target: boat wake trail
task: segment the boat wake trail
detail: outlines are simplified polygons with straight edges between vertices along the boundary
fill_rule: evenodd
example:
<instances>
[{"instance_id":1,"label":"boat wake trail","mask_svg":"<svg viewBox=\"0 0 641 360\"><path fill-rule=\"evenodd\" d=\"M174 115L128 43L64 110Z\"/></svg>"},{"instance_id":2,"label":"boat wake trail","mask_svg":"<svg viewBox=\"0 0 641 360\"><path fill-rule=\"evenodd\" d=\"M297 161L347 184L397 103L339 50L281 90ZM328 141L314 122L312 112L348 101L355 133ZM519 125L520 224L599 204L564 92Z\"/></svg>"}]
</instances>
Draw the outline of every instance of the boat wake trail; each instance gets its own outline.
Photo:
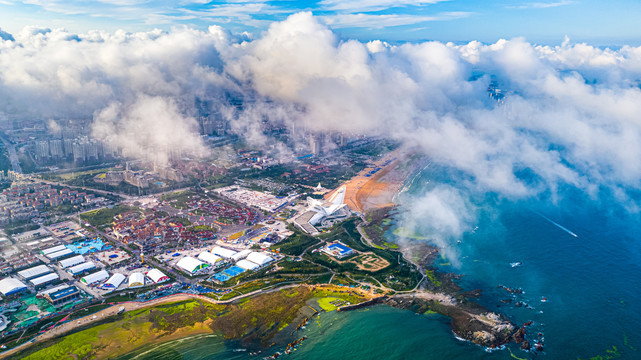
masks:
<instances>
[{"instance_id":1,"label":"boat wake trail","mask_svg":"<svg viewBox=\"0 0 641 360\"><path fill-rule=\"evenodd\" d=\"M571 235L576 238L578 238L578 235L573 232L565 227L559 224L540 213L536 211L535 212L535 213L552 224Z\"/></svg>"}]
</instances>

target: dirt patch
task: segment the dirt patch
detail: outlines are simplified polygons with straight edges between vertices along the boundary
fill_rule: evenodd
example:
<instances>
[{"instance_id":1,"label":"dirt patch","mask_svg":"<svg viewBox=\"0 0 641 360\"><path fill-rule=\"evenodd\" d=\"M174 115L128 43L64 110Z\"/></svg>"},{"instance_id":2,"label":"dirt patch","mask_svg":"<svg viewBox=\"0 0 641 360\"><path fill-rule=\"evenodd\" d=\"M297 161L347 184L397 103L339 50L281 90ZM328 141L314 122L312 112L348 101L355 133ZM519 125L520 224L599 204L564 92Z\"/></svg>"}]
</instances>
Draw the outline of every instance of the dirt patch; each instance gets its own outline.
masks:
<instances>
[{"instance_id":1,"label":"dirt patch","mask_svg":"<svg viewBox=\"0 0 641 360\"><path fill-rule=\"evenodd\" d=\"M389 266L391 264L386 260L373 253L363 253L363 254L349 261L356 264L358 269L367 271L371 272L375 272L383 269Z\"/></svg>"}]
</instances>

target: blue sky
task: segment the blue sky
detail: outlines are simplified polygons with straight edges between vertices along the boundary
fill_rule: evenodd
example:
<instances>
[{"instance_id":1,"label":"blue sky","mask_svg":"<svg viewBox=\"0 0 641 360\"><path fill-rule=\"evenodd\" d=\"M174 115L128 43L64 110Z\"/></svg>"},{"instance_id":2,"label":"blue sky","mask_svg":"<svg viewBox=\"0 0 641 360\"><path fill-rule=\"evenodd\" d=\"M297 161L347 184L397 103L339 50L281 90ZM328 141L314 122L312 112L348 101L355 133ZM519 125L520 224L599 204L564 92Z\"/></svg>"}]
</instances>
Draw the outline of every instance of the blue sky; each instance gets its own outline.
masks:
<instances>
[{"instance_id":1,"label":"blue sky","mask_svg":"<svg viewBox=\"0 0 641 360\"><path fill-rule=\"evenodd\" d=\"M247 32L258 34L272 22L280 20L297 11L311 11L343 37L364 40L380 39L393 42L431 40L462 42L474 40L493 42L500 38L524 37L531 42L546 44L559 44L567 34L574 42L583 41L598 45L641 45L641 28L638 23L641 13L641 0L478 0L346 0L264 1L240 0L218 1L194 0L101 0L97 1L75 0L30 0L26 1L0 0L0 28L15 33L28 24L55 28L62 27L74 32L93 30L113 31L120 29L132 32L158 28L167 30L174 26L184 25L204 29L213 24L220 25L234 32Z\"/></svg>"}]
</instances>

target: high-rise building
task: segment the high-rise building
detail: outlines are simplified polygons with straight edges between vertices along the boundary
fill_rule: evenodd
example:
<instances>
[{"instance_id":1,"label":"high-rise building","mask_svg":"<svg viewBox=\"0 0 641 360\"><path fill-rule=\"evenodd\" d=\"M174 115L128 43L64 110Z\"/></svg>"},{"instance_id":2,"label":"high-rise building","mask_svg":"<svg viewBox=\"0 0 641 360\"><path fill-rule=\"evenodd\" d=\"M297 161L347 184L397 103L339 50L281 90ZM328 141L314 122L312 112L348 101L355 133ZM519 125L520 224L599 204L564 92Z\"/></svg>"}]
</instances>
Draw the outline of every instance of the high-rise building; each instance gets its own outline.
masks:
<instances>
[{"instance_id":1,"label":"high-rise building","mask_svg":"<svg viewBox=\"0 0 641 360\"><path fill-rule=\"evenodd\" d=\"M324 139L322 134L318 133L310 133L309 138L310 149L313 155L316 156L322 154L322 143Z\"/></svg>"},{"instance_id":2,"label":"high-rise building","mask_svg":"<svg viewBox=\"0 0 641 360\"><path fill-rule=\"evenodd\" d=\"M51 140L49 143L49 148L51 156L55 158L60 158L64 157L63 144L62 140L57 139L55 140Z\"/></svg>"},{"instance_id":3,"label":"high-rise building","mask_svg":"<svg viewBox=\"0 0 641 360\"><path fill-rule=\"evenodd\" d=\"M36 157L39 159L46 159L50 158L49 143L48 141L38 141L35 143Z\"/></svg>"},{"instance_id":4,"label":"high-rise building","mask_svg":"<svg viewBox=\"0 0 641 360\"><path fill-rule=\"evenodd\" d=\"M73 156L73 148L74 140L70 138L65 138L63 141L63 146L64 154L66 157L70 157Z\"/></svg>"},{"instance_id":5,"label":"high-rise building","mask_svg":"<svg viewBox=\"0 0 641 360\"><path fill-rule=\"evenodd\" d=\"M73 143L73 158L74 162L80 163L85 161L86 159L86 142L81 140Z\"/></svg>"}]
</instances>

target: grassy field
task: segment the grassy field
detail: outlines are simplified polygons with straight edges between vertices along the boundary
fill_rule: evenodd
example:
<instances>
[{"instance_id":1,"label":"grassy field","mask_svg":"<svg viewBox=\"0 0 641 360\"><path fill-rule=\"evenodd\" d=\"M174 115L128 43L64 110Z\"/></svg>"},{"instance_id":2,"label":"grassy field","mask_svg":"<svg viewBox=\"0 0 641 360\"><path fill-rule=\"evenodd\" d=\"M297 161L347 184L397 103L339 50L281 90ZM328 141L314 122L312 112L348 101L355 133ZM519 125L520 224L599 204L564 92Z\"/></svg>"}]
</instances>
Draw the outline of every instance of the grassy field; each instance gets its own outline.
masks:
<instances>
[{"instance_id":1,"label":"grassy field","mask_svg":"<svg viewBox=\"0 0 641 360\"><path fill-rule=\"evenodd\" d=\"M114 217L122 213L133 210L135 210L138 208L119 205L109 208L105 208L91 211L84 213L80 215L81 219L87 222L96 227L100 227L110 223L113 221Z\"/></svg>"},{"instance_id":2,"label":"grassy field","mask_svg":"<svg viewBox=\"0 0 641 360\"><path fill-rule=\"evenodd\" d=\"M257 349L271 344L275 335L292 323L299 315L299 310L305 306L306 301L315 297L322 298L342 299L353 303L363 301L363 297L355 295L351 291L336 290L332 288L315 290L303 286L277 291L225 305L215 304L200 300L190 300L171 303L133 311L108 318L88 328L82 328L71 334L36 345L18 354L15 358L35 360L66 359L98 359L113 358L132 351L144 345L162 342L197 334L212 333L219 333L226 339L238 342L240 346L250 349Z\"/></svg>"}]
</instances>

